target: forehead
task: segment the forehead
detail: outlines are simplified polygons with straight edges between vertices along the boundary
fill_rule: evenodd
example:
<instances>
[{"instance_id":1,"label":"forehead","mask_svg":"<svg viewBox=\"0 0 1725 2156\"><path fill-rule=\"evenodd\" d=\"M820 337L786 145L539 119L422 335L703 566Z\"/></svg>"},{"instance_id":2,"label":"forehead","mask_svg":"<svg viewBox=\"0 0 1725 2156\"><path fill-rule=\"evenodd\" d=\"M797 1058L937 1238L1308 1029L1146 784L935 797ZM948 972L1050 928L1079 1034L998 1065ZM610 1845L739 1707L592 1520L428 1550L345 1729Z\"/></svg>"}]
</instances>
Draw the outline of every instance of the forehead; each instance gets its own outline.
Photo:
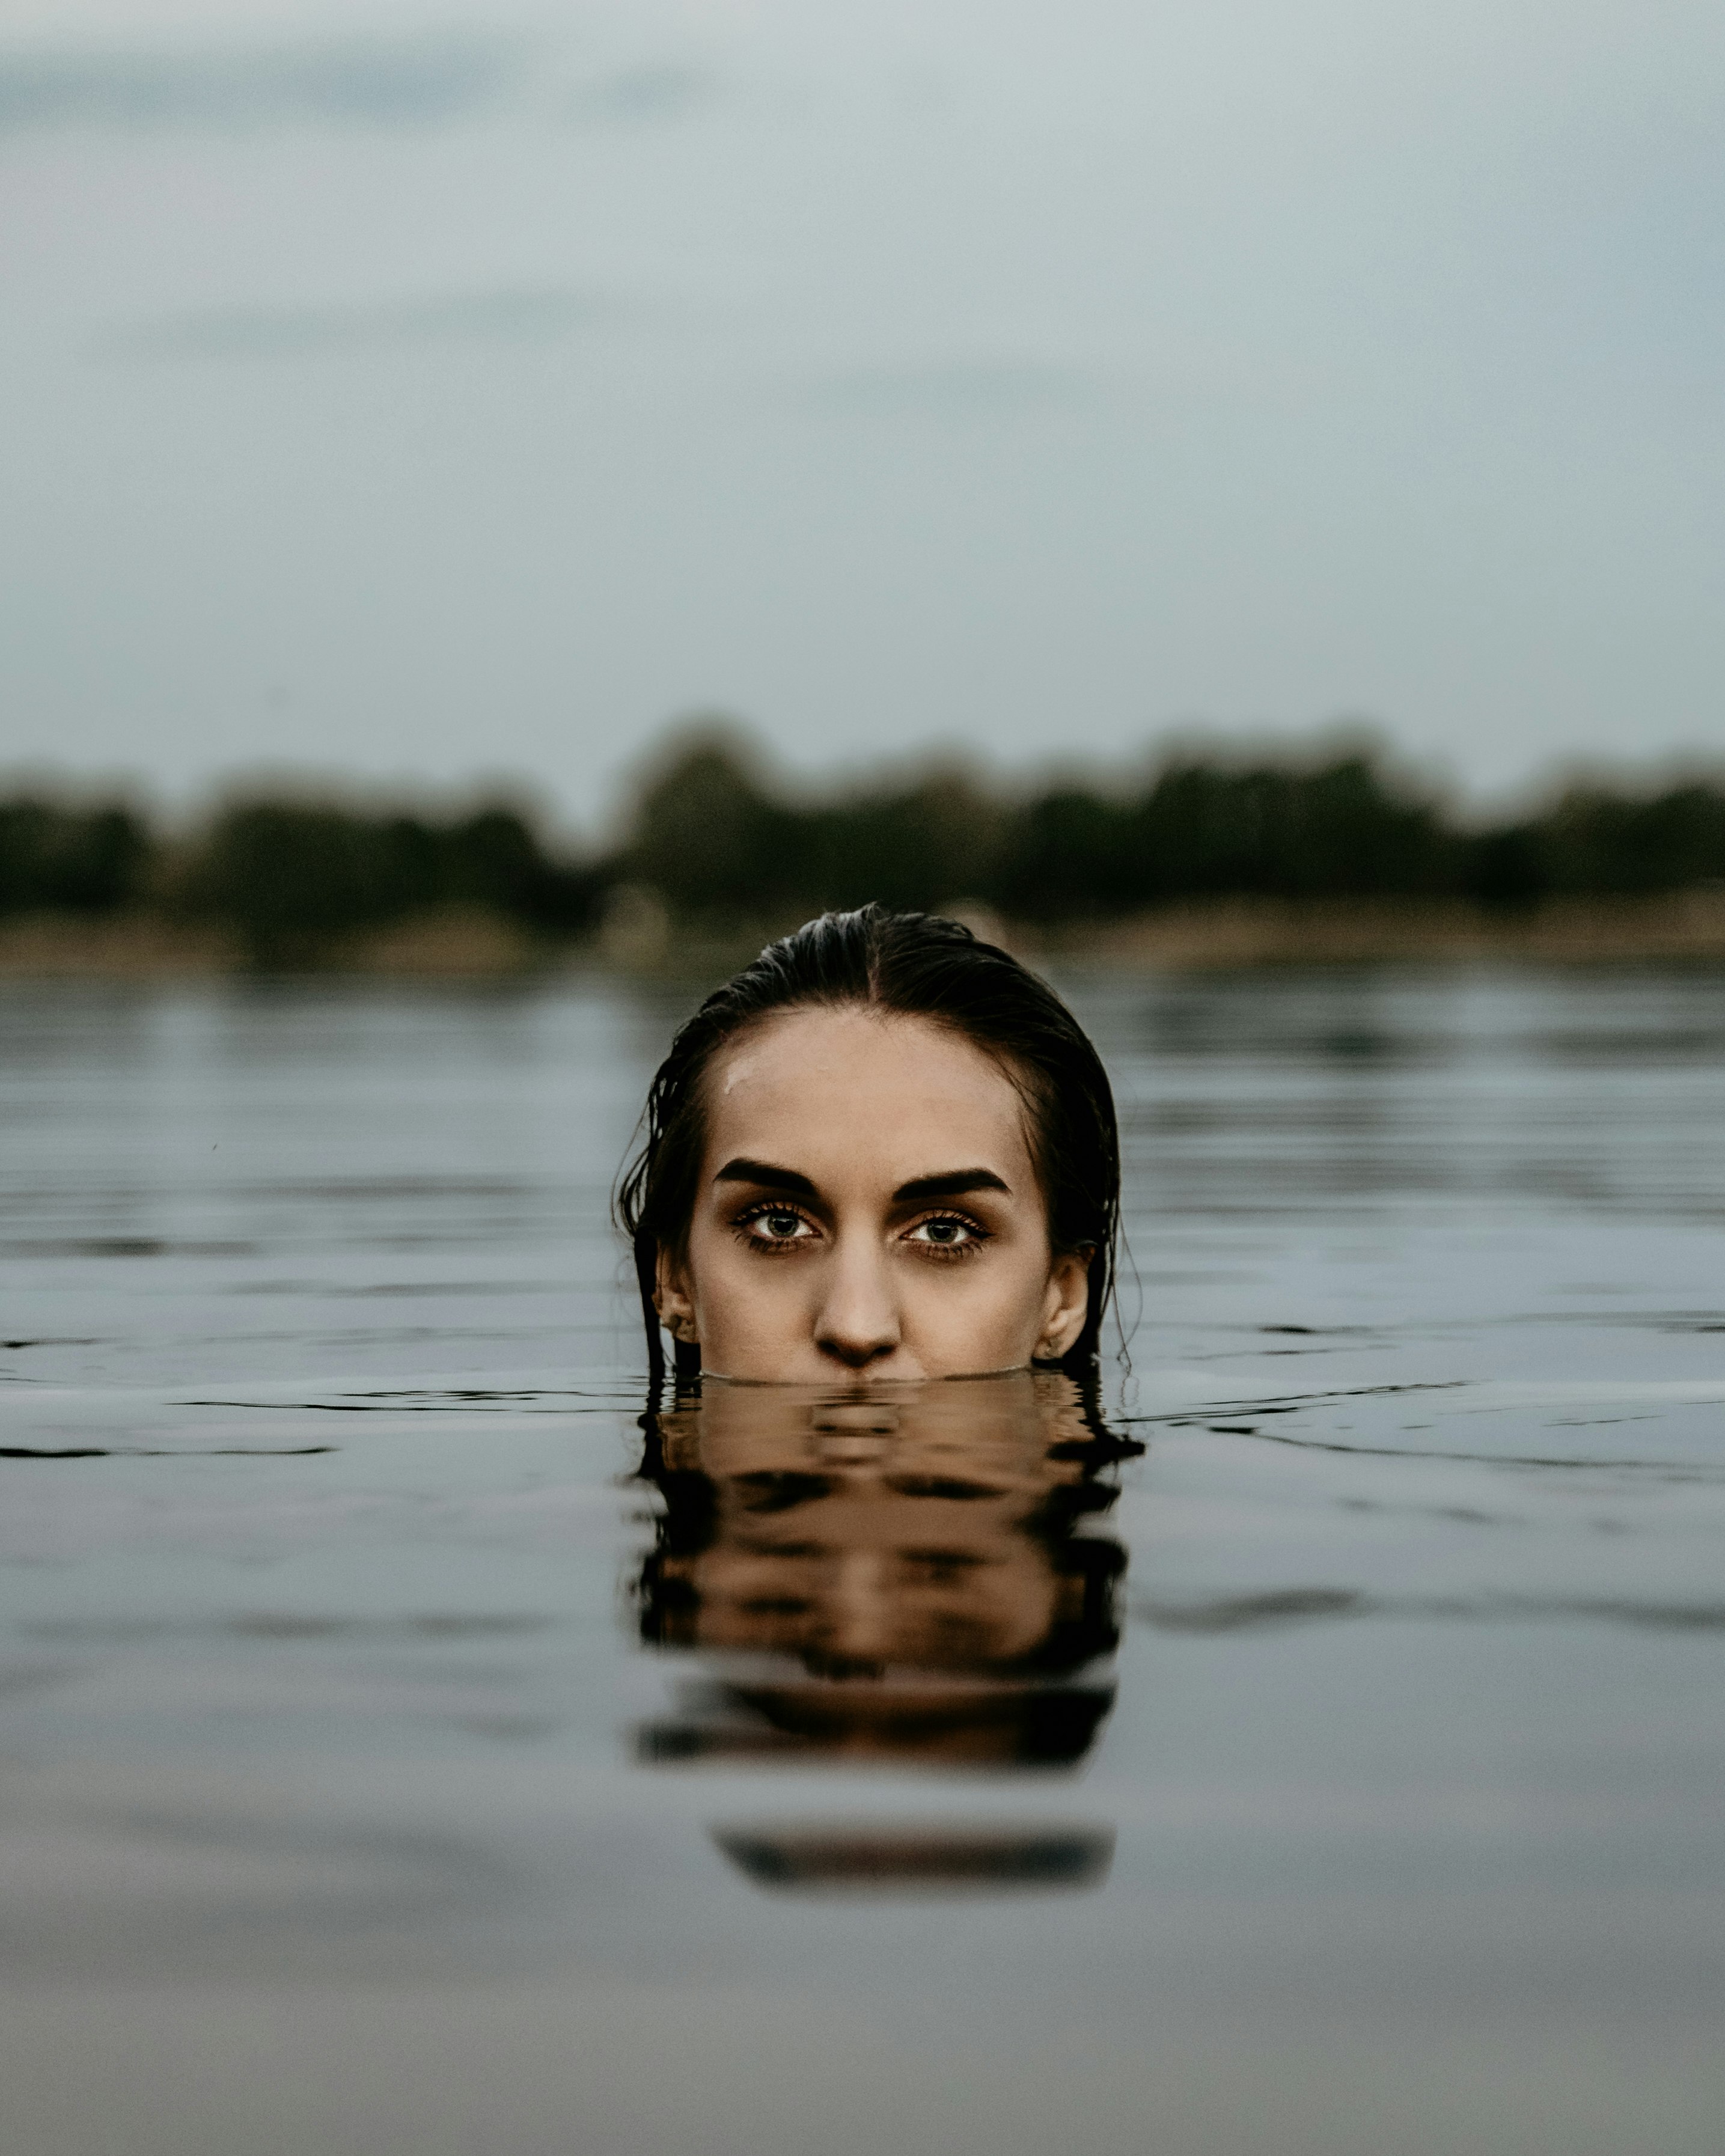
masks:
<instances>
[{"instance_id":1,"label":"forehead","mask_svg":"<svg viewBox=\"0 0 1725 2156\"><path fill-rule=\"evenodd\" d=\"M1023 1098L1000 1063L956 1031L927 1019L844 1006L792 1010L757 1025L716 1059L706 1081L707 1172L738 1153L798 1170L821 1183L867 1173L897 1181L957 1168L992 1167L1018 1190L1031 1171Z\"/></svg>"}]
</instances>

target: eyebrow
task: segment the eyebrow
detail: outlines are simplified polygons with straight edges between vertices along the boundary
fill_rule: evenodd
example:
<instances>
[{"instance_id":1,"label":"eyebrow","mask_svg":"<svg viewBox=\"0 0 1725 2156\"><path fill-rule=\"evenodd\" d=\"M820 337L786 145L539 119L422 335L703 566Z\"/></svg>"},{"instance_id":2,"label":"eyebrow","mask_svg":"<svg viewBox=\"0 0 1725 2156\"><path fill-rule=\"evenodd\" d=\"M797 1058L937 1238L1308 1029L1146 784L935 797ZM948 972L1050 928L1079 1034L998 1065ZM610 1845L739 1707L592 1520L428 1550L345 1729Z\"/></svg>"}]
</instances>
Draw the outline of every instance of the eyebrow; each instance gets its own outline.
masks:
<instances>
[{"instance_id":1,"label":"eyebrow","mask_svg":"<svg viewBox=\"0 0 1725 2156\"><path fill-rule=\"evenodd\" d=\"M1009 1187L999 1175L984 1168L971 1168L915 1178L900 1186L894 1193L894 1203L906 1204L954 1197L980 1190L993 1190L1010 1195Z\"/></svg>"},{"instance_id":2,"label":"eyebrow","mask_svg":"<svg viewBox=\"0 0 1725 2156\"><path fill-rule=\"evenodd\" d=\"M892 1194L895 1204L922 1204L982 1190L994 1190L1010 1195L1009 1185L995 1172L978 1166L915 1178L902 1184ZM740 1156L726 1163L713 1177L716 1183L743 1183L814 1200L819 1194L812 1180L797 1171Z\"/></svg>"},{"instance_id":3,"label":"eyebrow","mask_svg":"<svg viewBox=\"0 0 1725 2156\"><path fill-rule=\"evenodd\" d=\"M716 1183L739 1182L782 1191L812 1200L818 1195L813 1181L795 1171L741 1157L732 1159L717 1171L713 1179Z\"/></svg>"}]
</instances>

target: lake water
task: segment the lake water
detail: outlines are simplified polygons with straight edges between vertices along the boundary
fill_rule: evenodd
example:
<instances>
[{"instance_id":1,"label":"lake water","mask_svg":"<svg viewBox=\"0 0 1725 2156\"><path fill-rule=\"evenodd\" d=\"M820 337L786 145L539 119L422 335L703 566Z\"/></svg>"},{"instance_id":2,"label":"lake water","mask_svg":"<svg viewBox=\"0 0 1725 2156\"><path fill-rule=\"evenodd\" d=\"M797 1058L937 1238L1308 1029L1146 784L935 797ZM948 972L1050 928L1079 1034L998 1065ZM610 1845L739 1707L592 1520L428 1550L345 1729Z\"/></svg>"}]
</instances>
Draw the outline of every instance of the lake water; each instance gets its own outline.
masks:
<instances>
[{"instance_id":1,"label":"lake water","mask_svg":"<svg viewBox=\"0 0 1725 2156\"><path fill-rule=\"evenodd\" d=\"M643 1426L642 1354L604 1213L609 1181L680 999L613 983L462 992L307 985L152 992L10 985L0 1004L0 2126L19 2156L983 2156L1123 2148L1155 2156L1717 2156L1725 2102L1725 981L1717 973L1333 973L1066 982L1114 1073L1127 1140L1132 1373L1111 1363L1101 1418L1047 1384L865 1413L788 1395L754 1418L704 1400Z\"/></svg>"}]
</instances>

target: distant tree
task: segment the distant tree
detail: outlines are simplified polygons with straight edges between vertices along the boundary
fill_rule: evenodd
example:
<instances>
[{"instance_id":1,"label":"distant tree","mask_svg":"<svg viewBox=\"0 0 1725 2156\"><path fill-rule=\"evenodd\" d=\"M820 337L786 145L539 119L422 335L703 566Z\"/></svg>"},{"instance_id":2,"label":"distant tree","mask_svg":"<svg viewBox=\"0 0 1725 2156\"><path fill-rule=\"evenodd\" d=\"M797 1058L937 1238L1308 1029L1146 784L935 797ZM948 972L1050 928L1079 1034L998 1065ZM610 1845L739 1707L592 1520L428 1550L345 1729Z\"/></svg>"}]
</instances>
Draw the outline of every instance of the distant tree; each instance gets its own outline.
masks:
<instances>
[{"instance_id":1,"label":"distant tree","mask_svg":"<svg viewBox=\"0 0 1725 2156\"><path fill-rule=\"evenodd\" d=\"M1712 785L1695 782L1640 798L1594 786L1571 788L1534 826L1546 885L1553 892L1649 893L1725 876L1725 792Z\"/></svg>"},{"instance_id":2,"label":"distant tree","mask_svg":"<svg viewBox=\"0 0 1725 2156\"><path fill-rule=\"evenodd\" d=\"M753 922L876 899L890 906L925 909L968 897L988 897L995 880L1009 819L1001 804L960 768L937 768L908 783L851 790L823 802L797 803L773 786L747 744L728 729L714 726L685 734L647 779L614 866L621 879L652 886L680 914L722 914Z\"/></svg>"},{"instance_id":3,"label":"distant tree","mask_svg":"<svg viewBox=\"0 0 1725 2156\"><path fill-rule=\"evenodd\" d=\"M239 931L256 963L269 966L313 962L332 941L425 907L451 904L487 906L531 927L566 933L588 925L602 886L597 872L551 860L523 818L513 809L490 806L449 825L400 814L371 815L331 803L258 800L234 803L218 814L195 847L181 884L182 902L193 911L229 923Z\"/></svg>"},{"instance_id":4,"label":"distant tree","mask_svg":"<svg viewBox=\"0 0 1725 2156\"><path fill-rule=\"evenodd\" d=\"M1369 757L1353 753L1311 768L1273 764L1231 770L1185 759L1164 769L1138 807L1129 832L1136 899L1242 893L1305 897L1429 891L1443 883L1446 866L1445 836L1434 806L1394 791Z\"/></svg>"},{"instance_id":5,"label":"distant tree","mask_svg":"<svg viewBox=\"0 0 1725 2156\"><path fill-rule=\"evenodd\" d=\"M926 908L971 896L1032 920L1097 917L1174 899L1243 892L1298 897L1435 891L1458 876L1456 848L1435 805L1390 783L1368 753L1348 753L1314 765L1224 766L1188 757L1163 767L1135 796L1111 797L1069 785L1012 807L961 769L937 770L906 786L863 788L811 806L793 805L773 790L744 743L732 732L710 729L684 737L644 788L618 868L629 880L651 885L679 911L762 916L876 898L890 905Z\"/></svg>"},{"instance_id":6,"label":"distant tree","mask_svg":"<svg viewBox=\"0 0 1725 2156\"><path fill-rule=\"evenodd\" d=\"M960 768L933 770L911 785L878 791L859 790L805 814L800 853L808 864L805 882L793 896L809 906L857 906L872 899L896 908L927 911L968 898L993 898L1009 837L1009 820L1001 804Z\"/></svg>"},{"instance_id":7,"label":"distant tree","mask_svg":"<svg viewBox=\"0 0 1725 2156\"><path fill-rule=\"evenodd\" d=\"M675 742L643 786L615 865L619 879L655 888L679 913L724 912L747 916L773 909L808 883L812 875L804 820L768 793L753 752L731 729L715 724L686 732Z\"/></svg>"},{"instance_id":8,"label":"distant tree","mask_svg":"<svg viewBox=\"0 0 1725 2156\"><path fill-rule=\"evenodd\" d=\"M1527 908L1543 898L1549 891L1550 869L1543 830L1537 823L1526 821L1497 826L1456 839L1459 887L1468 896L1489 906L1502 909Z\"/></svg>"},{"instance_id":9,"label":"distant tree","mask_svg":"<svg viewBox=\"0 0 1725 2156\"><path fill-rule=\"evenodd\" d=\"M155 850L142 819L119 804L81 810L28 795L0 803L0 912L46 908L88 912L111 911L136 901L145 887Z\"/></svg>"},{"instance_id":10,"label":"distant tree","mask_svg":"<svg viewBox=\"0 0 1725 2156\"><path fill-rule=\"evenodd\" d=\"M403 819L387 825L331 805L266 800L234 803L219 814L195 851L182 891L190 908L230 924L239 932L256 963L266 965L303 963L338 937L403 909L399 863L411 855L411 826Z\"/></svg>"},{"instance_id":11,"label":"distant tree","mask_svg":"<svg viewBox=\"0 0 1725 2156\"><path fill-rule=\"evenodd\" d=\"M549 847L530 813L506 799L442 818L341 801L259 796L229 801L193 839L169 850L123 804L73 805L31 792L0 801L0 915L43 908L96 912L162 903L231 927L260 966L314 963L344 937L424 908L455 905L491 908L543 937L573 936L593 926L613 886L638 885L656 892L674 916L754 932L822 908L877 899L893 906L933 908L972 899L1029 921L1086 921L1176 901L1244 896L1304 899L1460 894L1494 906L1532 906L1555 895L1635 896L1725 880L1725 780L1697 778L1658 788L1596 781L1572 784L1541 811L1466 830L1366 745L1257 762L1184 751L1117 786L1060 783L1013 798L951 764L798 798L773 780L745 736L713 721L675 736L644 778L620 840L603 859L575 860Z\"/></svg>"},{"instance_id":12,"label":"distant tree","mask_svg":"<svg viewBox=\"0 0 1725 2156\"><path fill-rule=\"evenodd\" d=\"M439 896L444 900L485 905L528 926L552 933L572 933L589 927L595 918L604 879L593 866L556 860L547 853L540 838L519 810L494 804L437 834L441 874Z\"/></svg>"},{"instance_id":13,"label":"distant tree","mask_svg":"<svg viewBox=\"0 0 1725 2156\"><path fill-rule=\"evenodd\" d=\"M1025 802L1012 815L1004 834L996 873L983 894L1009 916L1053 921L1102 917L1145 901L1147 880L1140 869L1134 804L1065 786Z\"/></svg>"}]
</instances>

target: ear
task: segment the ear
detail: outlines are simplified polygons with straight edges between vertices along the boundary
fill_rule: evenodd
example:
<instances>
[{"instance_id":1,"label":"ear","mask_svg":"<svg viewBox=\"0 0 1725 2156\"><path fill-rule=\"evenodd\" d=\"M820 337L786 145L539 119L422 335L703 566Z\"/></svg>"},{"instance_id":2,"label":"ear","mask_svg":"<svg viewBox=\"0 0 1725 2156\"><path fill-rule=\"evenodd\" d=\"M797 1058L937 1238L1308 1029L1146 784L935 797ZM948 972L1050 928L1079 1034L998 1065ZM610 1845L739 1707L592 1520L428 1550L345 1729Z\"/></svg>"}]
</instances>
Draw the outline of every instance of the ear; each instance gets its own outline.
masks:
<instances>
[{"instance_id":1,"label":"ear","mask_svg":"<svg viewBox=\"0 0 1725 2156\"><path fill-rule=\"evenodd\" d=\"M1086 1249L1055 1256L1051 1265L1041 1317L1041 1329L1035 1351L1035 1359L1053 1361L1063 1358L1075 1344L1082 1332L1088 1312L1088 1271L1092 1252Z\"/></svg>"},{"instance_id":2,"label":"ear","mask_svg":"<svg viewBox=\"0 0 1725 2156\"><path fill-rule=\"evenodd\" d=\"M656 1260L654 1306L660 1322L677 1342L698 1345L700 1338L693 1303L687 1289L685 1267L661 1246Z\"/></svg>"}]
</instances>

